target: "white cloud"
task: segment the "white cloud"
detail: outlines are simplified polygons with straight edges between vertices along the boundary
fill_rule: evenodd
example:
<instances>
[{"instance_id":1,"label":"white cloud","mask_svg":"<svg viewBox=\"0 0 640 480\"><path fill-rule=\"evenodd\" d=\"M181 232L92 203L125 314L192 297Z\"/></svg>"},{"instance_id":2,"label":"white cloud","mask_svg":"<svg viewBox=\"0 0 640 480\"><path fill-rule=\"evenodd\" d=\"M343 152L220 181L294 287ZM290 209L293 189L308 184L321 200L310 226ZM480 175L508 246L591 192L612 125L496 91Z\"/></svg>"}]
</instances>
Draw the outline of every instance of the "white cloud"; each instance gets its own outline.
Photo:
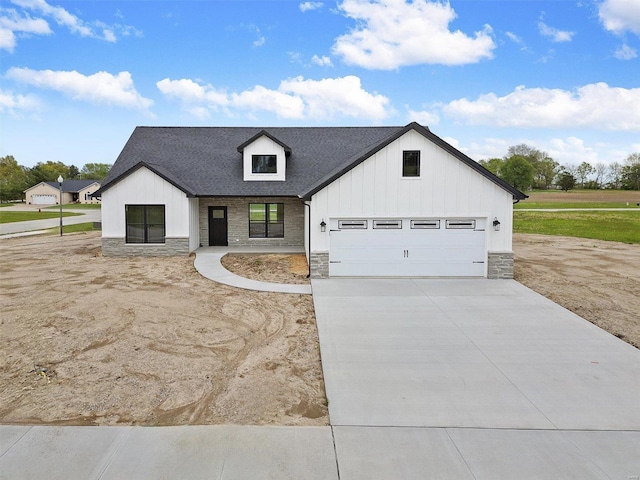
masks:
<instances>
[{"instance_id":1,"label":"white cloud","mask_svg":"<svg viewBox=\"0 0 640 480\"><path fill-rule=\"evenodd\" d=\"M99 21L96 21L88 23L68 11L64 7L51 5L44 0L11 0L12 3L24 9L30 10L44 16L52 19L60 26L67 28L73 33L82 37L86 37L100 39L112 43L117 41L118 35L125 36L129 36L134 33L137 36L141 36L142 32L132 26L119 24L109 25ZM42 18L37 20L45 21Z\"/></svg>"},{"instance_id":2,"label":"white cloud","mask_svg":"<svg viewBox=\"0 0 640 480\"><path fill-rule=\"evenodd\" d=\"M496 46L493 40L491 27L486 25L472 37L460 31L449 31L449 24L456 18L456 14L448 2L417 0L411 2L404 0L344 0L337 6L345 15L356 21L356 27L349 33L336 38L332 53L343 58L346 63L370 69L390 70L409 65L428 64L460 65L478 62L486 58L492 58L492 52Z\"/></svg>"},{"instance_id":3,"label":"white cloud","mask_svg":"<svg viewBox=\"0 0 640 480\"><path fill-rule=\"evenodd\" d=\"M259 85L245 91L228 93L209 84L203 85L189 79L173 80L167 78L157 82L157 87L164 95L179 99L183 104L185 109L200 118L206 118L207 111L222 111L228 115L238 110L253 114L259 111L271 112L281 118L318 120L334 118L338 116L361 118L372 120L380 120L389 116L389 99L381 95L369 93L363 89L359 78L354 76L314 80L297 77L283 80L276 91Z\"/></svg>"},{"instance_id":4,"label":"white cloud","mask_svg":"<svg viewBox=\"0 0 640 480\"><path fill-rule=\"evenodd\" d=\"M597 150L593 147L587 146L583 140L575 136L571 136L564 139L556 138L550 140L546 150L553 159L563 165L574 164L576 165L586 161L592 165L601 161Z\"/></svg>"},{"instance_id":5,"label":"white cloud","mask_svg":"<svg viewBox=\"0 0 640 480\"><path fill-rule=\"evenodd\" d=\"M324 5L323 2L317 2L307 1L299 4L300 11L303 12L321 9Z\"/></svg>"},{"instance_id":6,"label":"white cloud","mask_svg":"<svg viewBox=\"0 0 640 480\"><path fill-rule=\"evenodd\" d=\"M507 37L508 38L515 43L520 44L524 43L523 42L521 38L519 36L512 32L506 32L505 34Z\"/></svg>"},{"instance_id":7,"label":"white cloud","mask_svg":"<svg viewBox=\"0 0 640 480\"><path fill-rule=\"evenodd\" d=\"M499 98L494 92L479 96L476 100L462 99L455 100L441 107L446 114L468 124L507 127L546 128L583 127L612 130L640 131L640 88L630 89L611 87L604 82L582 86L572 91L557 89L518 87L511 93Z\"/></svg>"},{"instance_id":8,"label":"white cloud","mask_svg":"<svg viewBox=\"0 0 640 480\"><path fill-rule=\"evenodd\" d=\"M317 55L313 55L312 60L311 58L312 63L313 63L320 66L326 66L330 67L334 65L333 64L329 56L323 56L321 57Z\"/></svg>"},{"instance_id":9,"label":"white cloud","mask_svg":"<svg viewBox=\"0 0 640 480\"><path fill-rule=\"evenodd\" d=\"M0 8L0 50L3 49L12 52L16 45L16 32L23 34L48 35L52 33L48 24L44 19L38 18L33 18L27 14L20 14L14 9L4 9Z\"/></svg>"},{"instance_id":10,"label":"white cloud","mask_svg":"<svg viewBox=\"0 0 640 480\"><path fill-rule=\"evenodd\" d=\"M146 111L153 105L153 101L143 97L136 90L130 73L125 71L119 73L115 75L102 71L89 76L73 71L34 70L27 68L17 68L13 67L8 70L6 77L12 80L44 89L58 91L75 100L85 101L96 104L117 106Z\"/></svg>"},{"instance_id":11,"label":"white cloud","mask_svg":"<svg viewBox=\"0 0 640 480\"><path fill-rule=\"evenodd\" d=\"M0 89L0 113L16 114L21 111L35 111L39 109L40 103L36 97L29 95L14 94L13 92Z\"/></svg>"},{"instance_id":12,"label":"white cloud","mask_svg":"<svg viewBox=\"0 0 640 480\"><path fill-rule=\"evenodd\" d=\"M440 119L439 114L424 110L420 111L416 111L408 108L407 112L407 116L409 121L415 121L425 126L430 126L439 124Z\"/></svg>"},{"instance_id":13,"label":"white cloud","mask_svg":"<svg viewBox=\"0 0 640 480\"><path fill-rule=\"evenodd\" d=\"M538 28L541 35L548 37L554 42L558 43L567 42L571 41L573 36L574 36L576 32L564 31L554 28L547 25L541 20L538 24Z\"/></svg>"},{"instance_id":14,"label":"white cloud","mask_svg":"<svg viewBox=\"0 0 640 480\"><path fill-rule=\"evenodd\" d=\"M630 60L638 57L637 51L633 48L627 45L628 44L624 44L615 51L614 55L616 59L623 60Z\"/></svg>"},{"instance_id":15,"label":"white cloud","mask_svg":"<svg viewBox=\"0 0 640 480\"><path fill-rule=\"evenodd\" d=\"M640 2L637 0L604 0L599 5L599 17L606 29L615 33L621 33L628 30L640 36Z\"/></svg>"}]
</instances>

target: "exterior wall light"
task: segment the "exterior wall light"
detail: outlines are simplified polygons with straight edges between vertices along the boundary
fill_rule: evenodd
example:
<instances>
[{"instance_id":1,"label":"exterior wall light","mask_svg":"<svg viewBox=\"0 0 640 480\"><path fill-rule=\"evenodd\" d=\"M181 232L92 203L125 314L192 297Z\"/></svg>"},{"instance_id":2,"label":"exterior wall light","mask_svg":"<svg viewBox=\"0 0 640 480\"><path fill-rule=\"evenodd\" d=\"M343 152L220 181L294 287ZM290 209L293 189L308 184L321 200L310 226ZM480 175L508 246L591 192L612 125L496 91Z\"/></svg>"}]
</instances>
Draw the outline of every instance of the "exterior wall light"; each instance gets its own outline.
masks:
<instances>
[{"instance_id":1,"label":"exterior wall light","mask_svg":"<svg viewBox=\"0 0 640 480\"><path fill-rule=\"evenodd\" d=\"M324 220L323 218L320 224L321 233L322 232L326 232L326 224Z\"/></svg>"},{"instance_id":2,"label":"exterior wall light","mask_svg":"<svg viewBox=\"0 0 640 480\"><path fill-rule=\"evenodd\" d=\"M496 218L494 218L493 225L495 231L500 231L500 221Z\"/></svg>"}]
</instances>

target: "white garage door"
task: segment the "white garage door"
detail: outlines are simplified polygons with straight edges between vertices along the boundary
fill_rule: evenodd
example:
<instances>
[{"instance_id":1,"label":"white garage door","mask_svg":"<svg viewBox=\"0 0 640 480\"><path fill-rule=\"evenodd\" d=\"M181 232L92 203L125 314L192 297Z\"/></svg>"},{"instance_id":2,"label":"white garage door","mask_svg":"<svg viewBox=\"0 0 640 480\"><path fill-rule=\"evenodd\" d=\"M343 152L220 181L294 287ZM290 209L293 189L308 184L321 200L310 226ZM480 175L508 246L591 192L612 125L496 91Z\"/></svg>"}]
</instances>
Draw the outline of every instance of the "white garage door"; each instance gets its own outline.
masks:
<instances>
[{"instance_id":1,"label":"white garage door","mask_svg":"<svg viewBox=\"0 0 640 480\"><path fill-rule=\"evenodd\" d=\"M32 203L38 205L49 205L56 204L56 196L54 195L44 195L40 194L42 195L33 195L32 199Z\"/></svg>"},{"instance_id":2,"label":"white garage door","mask_svg":"<svg viewBox=\"0 0 640 480\"><path fill-rule=\"evenodd\" d=\"M485 276L485 219L411 219L352 219L332 220L330 224L330 257L329 272L330 276L389 276L466 277Z\"/></svg>"}]
</instances>

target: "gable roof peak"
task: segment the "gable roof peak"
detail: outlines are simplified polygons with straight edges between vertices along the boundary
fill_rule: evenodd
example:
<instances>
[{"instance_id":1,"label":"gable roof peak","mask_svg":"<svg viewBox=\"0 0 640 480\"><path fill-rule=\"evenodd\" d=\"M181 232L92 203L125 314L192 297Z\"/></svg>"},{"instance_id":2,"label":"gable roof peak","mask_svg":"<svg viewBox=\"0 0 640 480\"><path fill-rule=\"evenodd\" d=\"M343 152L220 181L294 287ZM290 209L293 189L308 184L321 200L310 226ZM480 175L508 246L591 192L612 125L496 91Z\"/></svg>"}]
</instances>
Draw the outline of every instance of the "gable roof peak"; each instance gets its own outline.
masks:
<instances>
[{"instance_id":1,"label":"gable roof peak","mask_svg":"<svg viewBox=\"0 0 640 480\"><path fill-rule=\"evenodd\" d=\"M288 157L291 153L291 148L266 130L262 128L262 130L236 148L238 152L242 153L245 148L259 138L265 136L284 148L286 154Z\"/></svg>"}]
</instances>

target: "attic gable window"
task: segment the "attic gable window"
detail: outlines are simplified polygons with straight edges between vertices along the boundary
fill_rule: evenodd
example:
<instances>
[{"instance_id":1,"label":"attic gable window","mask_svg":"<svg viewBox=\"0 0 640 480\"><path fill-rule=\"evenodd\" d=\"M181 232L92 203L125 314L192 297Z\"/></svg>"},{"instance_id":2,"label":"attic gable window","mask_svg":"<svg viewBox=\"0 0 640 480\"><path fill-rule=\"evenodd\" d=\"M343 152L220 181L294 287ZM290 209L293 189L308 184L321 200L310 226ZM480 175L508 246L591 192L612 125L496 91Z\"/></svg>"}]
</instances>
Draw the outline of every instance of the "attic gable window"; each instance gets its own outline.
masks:
<instances>
[{"instance_id":1,"label":"attic gable window","mask_svg":"<svg viewBox=\"0 0 640 480\"><path fill-rule=\"evenodd\" d=\"M420 177L420 151L403 151L403 166L402 177Z\"/></svg>"},{"instance_id":2,"label":"attic gable window","mask_svg":"<svg viewBox=\"0 0 640 480\"><path fill-rule=\"evenodd\" d=\"M277 155L252 155L252 174L273 174L277 173Z\"/></svg>"}]
</instances>

